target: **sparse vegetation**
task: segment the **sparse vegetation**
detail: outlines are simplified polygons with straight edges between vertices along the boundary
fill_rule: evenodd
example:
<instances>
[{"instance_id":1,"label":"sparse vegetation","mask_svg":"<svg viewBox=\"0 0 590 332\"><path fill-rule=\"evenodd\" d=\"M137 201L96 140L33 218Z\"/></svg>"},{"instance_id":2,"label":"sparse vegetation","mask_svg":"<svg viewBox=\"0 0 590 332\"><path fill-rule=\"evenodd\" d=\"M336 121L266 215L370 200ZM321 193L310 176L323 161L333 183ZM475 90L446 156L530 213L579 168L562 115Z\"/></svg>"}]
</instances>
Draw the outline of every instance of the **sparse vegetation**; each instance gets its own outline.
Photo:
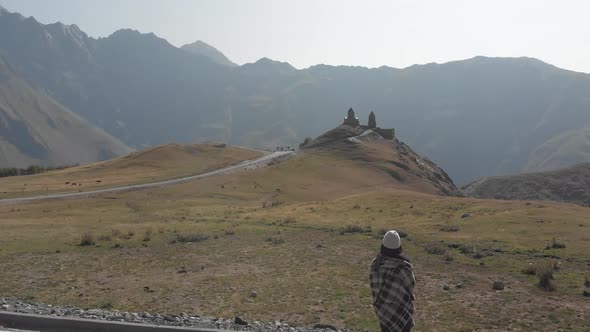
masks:
<instances>
[{"instance_id":1,"label":"sparse vegetation","mask_svg":"<svg viewBox=\"0 0 590 332\"><path fill-rule=\"evenodd\" d=\"M556 289L552 281L554 279L553 274L555 270L555 263L552 261L546 261L544 262L540 262L536 267L536 274L539 280L538 286L548 291L552 291Z\"/></svg>"},{"instance_id":2,"label":"sparse vegetation","mask_svg":"<svg viewBox=\"0 0 590 332\"><path fill-rule=\"evenodd\" d=\"M447 247L443 244L439 242L432 242L425 245L424 249L425 249L427 253L437 255L443 255L447 253Z\"/></svg>"},{"instance_id":3,"label":"sparse vegetation","mask_svg":"<svg viewBox=\"0 0 590 332\"><path fill-rule=\"evenodd\" d=\"M484 257L490 255L489 250L484 251L484 249L481 244L473 243L465 243L459 245L459 249L461 253L467 256L477 259L483 258Z\"/></svg>"},{"instance_id":4,"label":"sparse vegetation","mask_svg":"<svg viewBox=\"0 0 590 332\"><path fill-rule=\"evenodd\" d=\"M83 234L82 233L79 244L81 246L91 246L95 245L95 240L94 236L91 232L87 232Z\"/></svg>"},{"instance_id":5,"label":"sparse vegetation","mask_svg":"<svg viewBox=\"0 0 590 332\"><path fill-rule=\"evenodd\" d=\"M456 232L460 230L460 227L456 225L450 224L449 225L445 225L439 229L442 231L447 232Z\"/></svg>"},{"instance_id":6,"label":"sparse vegetation","mask_svg":"<svg viewBox=\"0 0 590 332\"><path fill-rule=\"evenodd\" d=\"M283 237L275 236L270 236L272 237L268 237L264 240L267 242L270 242L271 244L276 245L285 243L285 239Z\"/></svg>"},{"instance_id":7,"label":"sparse vegetation","mask_svg":"<svg viewBox=\"0 0 590 332\"><path fill-rule=\"evenodd\" d=\"M340 234L355 233L370 233L373 231L372 230L371 226L351 225L346 225L340 232Z\"/></svg>"},{"instance_id":8,"label":"sparse vegetation","mask_svg":"<svg viewBox=\"0 0 590 332\"><path fill-rule=\"evenodd\" d=\"M492 288L495 290L504 290L505 286L503 281L494 281L492 285Z\"/></svg>"},{"instance_id":9,"label":"sparse vegetation","mask_svg":"<svg viewBox=\"0 0 590 332\"><path fill-rule=\"evenodd\" d=\"M76 166L77 165L72 165L53 167L45 167L36 165L32 165L26 168L0 168L0 178L5 177L28 175L38 174L51 171L56 170L64 169Z\"/></svg>"},{"instance_id":10,"label":"sparse vegetation","mask_svg":"<svg viewBox=\"0 0 590 332\"><path fill-rule=\"evenodd\" d=\"M98 236L98 238L97 238L99 242L104 242L102 241L107 242L112 240L112 239L110 235L103 235L105 234Z\"/></svg>"},{"instance_id":11,"label":"sparse vegetation","mask_svg":"<svg viewBox=\"0 0 590 332\"><path fill-rule=\"evenodd\" d=\"M546 249L561 249L566 248L566 244L565 241L559 238L555 237L553 237L551 241L547 244Z\"/></svg>"},{"instance_id":12,"label":"sparse vegetation","mask_svg":"<svg viewBox=\"0 0 590 332\"><path fill-rule=\"evenodd\" d=\"M184 243L201 242L207 240L210 236L198 233L176 233L174 237L171 241L172 245L174 243Z\"/></svg>"},{"instance_id":13,"label":"sparse vegetation","mask_svg":"<svg viewBox=\"0 0 590 332\"><path fill-rule=\"evenodd\" d=\"M292 216L287 216L289 217L284 218L282 222L284 224L291 224L296 223L296 218Z\"/></svg>"},{"instance_id":14,"label":"sparse vegetation","mask_svg":"<svg viewBox=\"0 0 590 332\"><path fill-rule=\"evenodd\" d=\"M151 228L147 228L145 231L144 236L142 240L144 242L148 242L152 239L151 238L153 232Z\"/></svg>"},{"instance_id":15,"label":"sparse vegetation","mask_svg":"<svg viewBox=\"0 0 590 332\"><path fill-rule=\"evenodd\" d=\"M285 202L276 200L274 201L272 201L271 206L271 207L275 208L273 207L278 207L282 205Z\"/></svg>"}]
</instances>

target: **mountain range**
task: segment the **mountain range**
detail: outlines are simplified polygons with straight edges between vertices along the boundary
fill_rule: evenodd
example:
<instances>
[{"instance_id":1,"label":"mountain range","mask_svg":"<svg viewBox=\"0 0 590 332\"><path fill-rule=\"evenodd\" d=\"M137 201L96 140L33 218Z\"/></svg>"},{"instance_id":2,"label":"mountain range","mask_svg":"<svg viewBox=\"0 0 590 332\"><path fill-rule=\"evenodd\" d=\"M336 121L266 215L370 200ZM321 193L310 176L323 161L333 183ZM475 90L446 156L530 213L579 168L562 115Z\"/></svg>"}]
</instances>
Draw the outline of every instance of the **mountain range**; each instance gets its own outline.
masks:
<instances>
[{"instance_id":1,"label":"mountain range","mask_svg":"<svg viewBox=\"0 0 590 332\"><path fill-rule=\"evenodd\" d=\"M387 67L373 68L321 65L298 69L286 63L264 58L256 62L238 66L217 50L201 41L179 48L151 33L145 34L129 29L120 30L105 38L91 38L75 25L42 24L32 18L0 9L0 55L20 79L89 123L134 149L172 142L182 143L209 140L256 147L296 146L309 136L314 137L324 132L352 106L363 119L372 111L379 115L377 121L385 127L395 127L397 137L437 163L458 183L466 183L483 176L547 170L590 160L590 75L564 70L532 58L502 58L480 57L441 64L416 65L402 69ZM46 159L48 164L66 162ZM4 137L8 131L2 129L0 136Z\"/></svg>"},{"instance_id":2,"label":"mountain range","mask_svg":"<svg viewBox=\"0 0 590 332\"><path fill-rule=\"evenodd\" d=\"M116 139L69 110L44 93L33 88L25 81L16 75L6 63L0 57L0 166L5 167L19 167L23 168L32 165L46 164L55 165L70 165L108 159L124 154L129 153L131 149Z\"/></svg>"}]
</instances>

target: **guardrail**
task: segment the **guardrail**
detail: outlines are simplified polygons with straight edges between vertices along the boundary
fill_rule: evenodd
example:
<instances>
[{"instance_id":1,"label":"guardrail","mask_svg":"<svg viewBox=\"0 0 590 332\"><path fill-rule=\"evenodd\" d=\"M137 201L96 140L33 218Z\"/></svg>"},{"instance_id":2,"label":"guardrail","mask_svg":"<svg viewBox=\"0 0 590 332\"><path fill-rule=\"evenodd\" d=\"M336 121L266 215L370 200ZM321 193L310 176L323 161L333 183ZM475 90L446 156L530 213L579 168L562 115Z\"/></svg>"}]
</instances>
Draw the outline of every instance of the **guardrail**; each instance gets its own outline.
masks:
<instances>
[{"instance_id":1,"label":"guardrail","mask_svg":"<svg viewBox=\"0 0 590 332\"><path fill-rule=\"evenodd\" d=\"M231 332L226 330L222 330L201 328L191 328L151 325L112 321L86 319L28 314L0 311L0 329L3 327L13 329L47 332Z\"/></svg>"}]
</instances>

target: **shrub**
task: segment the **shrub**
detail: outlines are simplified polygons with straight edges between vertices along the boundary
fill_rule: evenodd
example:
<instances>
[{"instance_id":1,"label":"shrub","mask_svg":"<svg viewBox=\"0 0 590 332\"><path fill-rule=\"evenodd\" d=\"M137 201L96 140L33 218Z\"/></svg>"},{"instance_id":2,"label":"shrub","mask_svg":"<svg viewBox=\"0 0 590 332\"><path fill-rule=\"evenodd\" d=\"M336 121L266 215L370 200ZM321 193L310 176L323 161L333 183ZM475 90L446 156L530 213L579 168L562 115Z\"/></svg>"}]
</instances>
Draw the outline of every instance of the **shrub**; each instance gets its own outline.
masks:
<instances>
[{"instance_id":1,"label":"shrub","mask_svg":"<svg viewBox=\"0 0 590 332\"><path fill-rule=\"evenodd\" d=\"M287 217L281 221L285 224L296 223L296 218L291 216Z\"/></svg>"},{"instance_id":2,"label":"shrub","mask_svg":"<svg viewBox=\"0 0 590 332\"><path fill-rule=\"evenodd\" d=\"M425 247L426 252L430 254L439 255L443 255L447 253L447 248L441 243L435 242L434 242L427 244Z\"/></svg>"},{"instance_id":3,"label":"shrub","mask_svg":"<svg viewBox=\"0 0 590 332\"><path fill-rule=\"evenodd\" d=\"M537 267L536 269L536 264L530 263L522 270L522 274L523 273L527 275L536 275Z\"/></svg>"},{"instance_id":4,"label":"shrub","mask_svg":"<svg viewBox=\"0 0 590 332\"><path fill-rule=\"evenodd\" d=\"M556 259L549 259L547 260L534 263L529 263L522 271L522 273L529 275L536 275L538 271L544 269L546 265L549 268L554 271L558 271L560 269L561 263L561 262Z\"/></svg>"},{"instance_id":5,"label":"shrub","mask_svg":"<svg viewBox=\"0 0 590 332\"><path fill-rule=\"evenodd\" d=\"M555 249L559 249L566 248L566 242L561 239L554 237L553 237L551 241L547 244L546 249L551 249L551 248Z\"/></svg>"},{"instance_id":6,"label":"shrub","mask_svg":"<svg viewBox=\"0 0 590 332\"><path fill-rule=\"evenodd\" d=\"M281 237L269 237L264 240L267 242L269 242L275 245L281 244L285 242L285 239Z\"/></svg>"},{"instance_id":7,"label":"shrub","mask_svg":"<svg viewBox=\"0 0 590 332\"><path fill-rule=\"evenodd\" d=\"M180 243L199 242L207 240L209 236L203 234L197 233L176 233L171 243L175 243L179 242Z\"/></svg>"},{"instance_id":8,"label":"shrub","mask_svg":"<svg viewBox=\"0 0 590 332\"><path fill-rule=\"evenodd\" d=\"M585 276L584 286L586 287L590 287L590 276Z\"/></svg>"},{"instance_id":9,"label":"shrub","mask_svg":"<svg viewBox=\"0 0 590 332\"><path fill-rule=\"evenodd\" d=\"M285 202L279 201L274 201L271 203L271 207L277 207L283 204Z\"/></svg>"},{"instance_id":10,"label":"shrub","mask_svg":"<svg viewBox=\"0 0 590 332\"><path fill-rule=\"evenodd\" d=\"M351 208L355 209L359 209L362 207L358 204L356 204Z\"/></svg>"},{"instance_id":11,"label":"shrub","mask_svg":"<svg viewBox=\"0 0 590 332\"><path fill-rule=\"evenodd\" d=\"M340 233L342 234L351 233L368 233L372 232L372 230L371 226L367 226L365 227L358 225L347 225L342 229Z\"/></svg>"},{"instance_id":12,"label":"shrub","mask_svg":"<svg viewBox=\"0 0 590 332\"><path fill-rule=\"evenodd\" d=\"M121 231L117 229L112 229L111 232L112 237L115 237L116 238L121 236Z\"/></svg>"},{"instance_id":13,"label":"shrub","mask_svg":"<svg viewBox=\"0 0 590 332\"><path fill-rule=\"evenodd\" d=\"M500 281L494 281L492 287L495 290L504 290L505 287L504 282Z\"/></svg>"},{"instance_id":14,"label":"shrub","mask_svg":"<svg viewBox=\"0 0 590 332\"><path fill-rule=\"evenodd\" d=\"M380 228L377 233L377 235L384 236L389 230L384 228Z\"/></svg>"},{"instance_id":15,"label":"shrub","mask_svg":"<svg viewBox=\"0 0 590 332\"><path fill-rule=\"evenodd\" d=\"M89 232L85 233L81 236L81 237L79 245L82 246L91 246L95 244L95 242L93 234Z\"/></svg>"},{"instance_id":16,"label":"shrub","mask_svg":"<svg viewBox=\"0 0 590 332\"><path fill-rule=\"evenodd\" d=\"M473 244L465 243L467 244L461 244L459 247L460 252L465 255L474 255L478 252L478 248Z\"/></svg>"},{"instance_id":17,"label":"shrub","mask_svg":"<svg viewBox=\"0 0 590 332\"><path fill-rule=\"evenodd\" d=\"M229 230L225 230L225 235L235 235L235 231L231 229Z\"/></svg>"},{"instance_id":18,"label":"shrub","mask_svg":"<svg viewBox=\"0 0 590 332\"><path fill-rule=\"evenodd\" d=\"M460 230L459 226L455 225L446 225L442 227L441 226L440 230L446 232L456 232Z\"/></svg>"},{"instance_id":19,"label":"shrub","mask_svg":"<svg viewBox=\"0 0 590 332\"><path fill-rule=\"evenodd\" d=\"M111 241L111 236L109 235L104 235L104 234L97 237L98 241Z\"/></svg>"},{"instance_id":20,"label":"shrub","mask_svg":"<svg viewBox=\"0 0 590 332\"><path fill-rule=\"evenodd\" d=\"M490 253L488 252L484 252L480 246L476 244L471 243L467 243L465 244L461 244L459 247L460 252L465 255L477 259L490 255Z\"/></svg>"},{"instance_id":21,"label":"shrub","mask_svg":"<svg viewBox=\"0 0 590 332\"><path fill-rule=\"evenodd\" d=\"M536 265L536 274L539 280L538 286L548 291L551 291L555 289L555 287L552 282L553 278L553 274L555 271L555 260L540 262Z\"/></svg>"},{"instance_id":22,"label":"shrub","mask_svg":"<svg viewBox=\"0 0 590 332\"><path fill-rule=\"evenodd\" d=\"M405 232L400 230L397 230L398 234L400 237L401 238L406 238L408 237L408 233Z\"/></svg>"},{"instance_id":23,"label":"shrub","mask_svg":"<svg viewBox=\"0 0 590 332\"><path fill-rule=\"evenodd\" d=\"M444 257L445 261L450 262L454 260L454 258L451 254L447 252Z\"/></svg>"},{"instance_id":24,"label":"shrub","mask_svg":"<svg viewBox=\"0 0 590 332\"><path fill-rule=\"evenodd\" d=\"M151 240L151 236L153 233L153 231L151 227L150 227L145 230L145 231L143 239L143 242L147 242Z\"/></svg>"}]
</instances>

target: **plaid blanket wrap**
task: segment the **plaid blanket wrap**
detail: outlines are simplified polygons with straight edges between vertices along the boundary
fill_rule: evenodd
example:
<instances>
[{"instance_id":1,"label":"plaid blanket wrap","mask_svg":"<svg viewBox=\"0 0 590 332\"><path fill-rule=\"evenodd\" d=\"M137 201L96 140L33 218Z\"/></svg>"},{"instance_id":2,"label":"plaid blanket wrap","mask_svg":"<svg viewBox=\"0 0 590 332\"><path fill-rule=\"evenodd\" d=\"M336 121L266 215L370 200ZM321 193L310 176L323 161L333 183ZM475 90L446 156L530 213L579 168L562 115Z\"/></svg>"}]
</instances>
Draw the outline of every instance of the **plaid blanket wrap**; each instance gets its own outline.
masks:
<instances>
[{"instance_id":1,"label":"plaid blanket wrap","mask_svg":"<svg viewBox=\"0 0 590 332\"><path fill-rule=\"evenodd\" d=\"M389 257L379 253L376 258L372 261L370 269L370 284L373 296L373 305L377 316L382 326L386 327L393 332L401 332L408 323L413 324L412 316L414 312L413 299L413 291L415 284L415 277L410 263L400 258Z\"/></svg>"}]
</instances>

